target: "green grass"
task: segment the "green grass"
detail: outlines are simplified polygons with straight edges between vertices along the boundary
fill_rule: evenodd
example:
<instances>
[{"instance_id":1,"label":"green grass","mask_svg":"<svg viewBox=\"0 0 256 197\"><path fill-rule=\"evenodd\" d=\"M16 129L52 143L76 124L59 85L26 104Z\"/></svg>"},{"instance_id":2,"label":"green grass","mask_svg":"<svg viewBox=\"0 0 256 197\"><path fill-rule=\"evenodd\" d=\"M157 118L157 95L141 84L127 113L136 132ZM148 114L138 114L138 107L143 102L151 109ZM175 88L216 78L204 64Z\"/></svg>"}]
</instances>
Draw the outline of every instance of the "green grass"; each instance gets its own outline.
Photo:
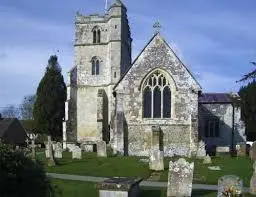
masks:
<instances>
[{"instance_id":1,"label":"green grass","mask_svg":"<svg viewBox=\"0 0 256 197\"><path fill-rule=\"evenodd\" d=\"M212 157L212 164L206 165L202 164L202 160L194 160L195 164L195 166L193 178L193 183L212 184L216 185L218 184L218 180L221 176L228 175L236 175L240 177L243 181L245 186L249 187L250 179L252 175L253 171L252 167L253 163L248 157L236 157L224 156L222 157ZM167 181L168 179L168 166L170 159L165 159L165 166L166 170L163 173L161 177L161 181ZM220 166L221 170L219 171L212 171L208 169L208 166Z\"/></svg>"},{"instance_id":2,"label":"green grass","mask_svg":"<svg viewBox=\"0 0 256 197\"><path fill-rule=\"evenodd\" d=\"M47 168L47 171L50 172L66 174L85 175L89 176L108 177L120 176L129 177L139 177L146 178L149 176L150 172L148 168L148 164L140 162L138 157L113 157L103 158L97 157L95 153L83 153L83 158L80 160L71 160L71 153L65 152L62 159L57 160L59 164L55 167ZM41 157L41 161L45 155L42 154L37 156Z\"/></svg>"},{"instance_id":3,"label":"green grass","mask_svg":"<svg viewBox=\"0 0 256 197\"><path fill-rule=\"evenodd\" d=\"M140 162L138 157L115 157L101 158L97 157L95 153L83 153L83 160L71 160L71 153L65 152L63 155L63 159L59 159L56 167L51 168L47 168L47 171L57 173L68 174L85 175L89 176L112 177L116 176L139 177L146 179L150 174L149 168L147 163ZM218 180L221 176L233 174L239 176L244 182L244 186L249 186L250 179L252 174L252 166L253 162L247 157L232 157L227 156L223 157L212 157L212 165L220 166L221 171L212 171L207 168L210 165L203 165L201 160L194 160L195 164L195 168L194 172L193 183L212 184L217 185ZM160 177L160 181L168 181L168 167L170 158L165 158L165 170ZM44 160L44 154L42 153L38 153L38 157L40 160ZM177 160L177 158L172 158L172 160ZM191 161L193 159L186 159Z\"/></svg>"},{"instance_id":4,"label":"green grass","mask_svg":"<svg viewBox=\"0 0 256 197\"><path fill-rule=\"evenodd\" d=\"M95 183L82 182L78 181L74 181L60 180L55 179L51 181L53 182L53 184L58 186L59 190L61 191L62 197L82 197L86 196L91 197L98 197L99 195ZM166 188L148 188L142 187L141 190L140 197L165 197L167 196L166 192ZM212 191L193 191L192 196L197 196L197 197L201 196L208 197L216 197L216 192Z\"/></svg>"}]
</instances>

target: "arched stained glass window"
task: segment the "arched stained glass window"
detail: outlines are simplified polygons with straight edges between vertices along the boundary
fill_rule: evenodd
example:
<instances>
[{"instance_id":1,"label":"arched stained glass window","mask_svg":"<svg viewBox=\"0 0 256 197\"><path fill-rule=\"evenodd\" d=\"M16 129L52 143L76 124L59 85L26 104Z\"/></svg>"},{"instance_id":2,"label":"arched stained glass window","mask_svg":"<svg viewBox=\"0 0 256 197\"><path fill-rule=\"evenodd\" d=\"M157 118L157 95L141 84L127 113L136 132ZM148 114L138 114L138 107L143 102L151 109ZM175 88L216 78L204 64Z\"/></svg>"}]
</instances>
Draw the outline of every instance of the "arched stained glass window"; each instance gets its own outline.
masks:
<instances>
[{"instance_id":1,"label":"arched stained glass window","mask_svg":"<svg viewBox=\"0 0 256 197\"><path fill-rule=\"evenodd\" d=\"M167 85L163 90L163 118L170 118L171 116L171 91L169 87Z\"/></svg>"},{"instance_id":2,"label":"arched stained glass window","mask_svg":"<svg viewBox=\"0 0 256 197\"><path fill-rule=\"evenodd\" d=\"M153 117L156 118L161 118L161 91L159 87L160 86L156 86L154 89L153 94L154 95L153 100Z\"/></svg>"},{"instance_id":3,"label":"arched stained glass window","mask_svg":"<svg viewBox=\"0 0 256 197\"><path fill-rule=\"evenodd\" d=\"M146 87L144 90L143 97L143 106L144 110L143 117L147 118L151 118L152 101L152 94L151 89L150 87Z\"/></svg>"},{"instance_id":4,"label":"arched stained glass window","mask_svg":"<svg viewBox=\"0 0 256 197\"><path fill-rule=\"evenodd\" d=\"M158 70L154 72L146 79L146 80L144 84L143 91L143 117L146 118L171 118L171 104L172 100L171 97L172 97L170 84L167 78L164 73Z\"/></svg>"}]
</instances>

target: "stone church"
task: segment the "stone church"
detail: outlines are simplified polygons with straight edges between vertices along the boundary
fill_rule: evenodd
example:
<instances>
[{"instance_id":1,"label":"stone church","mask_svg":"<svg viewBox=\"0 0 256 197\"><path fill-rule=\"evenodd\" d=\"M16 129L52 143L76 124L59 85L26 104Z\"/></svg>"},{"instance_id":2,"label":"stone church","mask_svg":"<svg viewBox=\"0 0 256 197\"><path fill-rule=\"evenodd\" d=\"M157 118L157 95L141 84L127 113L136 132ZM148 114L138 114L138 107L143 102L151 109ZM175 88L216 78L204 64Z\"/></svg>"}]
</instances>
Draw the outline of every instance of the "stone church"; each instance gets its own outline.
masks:
<instances>
[{"instance_id":1,"label":"stone church","mask_svg":"<svg viewBox=\"0 0 256 197\"><path fill-rule=\"evenodd\" d=\"M190 156L195 153L199 140L204 140L207 149L211 149L217 146L227 146L231 147L238 143L245 141L245 133L242 121L240 119L240 108L234 107L232 98L237 94L219 93L204 93L199 83L160 34L156 32L133 62L131 57L132 47L132 39L125 5L119 0L115 0L104 15L91 15L85 16L79 13L75 16L74 66L68 74L67 91L67 99L65 107L65 119L63 123L63 142L64 148L70 143L78 143L93 147L98 141L105 141L116 152L126 155L132 155L147 156L151 147L154 134L158 136L160 150L164 151L164 156L181 155Z\"/></svg>"}]
</instances>

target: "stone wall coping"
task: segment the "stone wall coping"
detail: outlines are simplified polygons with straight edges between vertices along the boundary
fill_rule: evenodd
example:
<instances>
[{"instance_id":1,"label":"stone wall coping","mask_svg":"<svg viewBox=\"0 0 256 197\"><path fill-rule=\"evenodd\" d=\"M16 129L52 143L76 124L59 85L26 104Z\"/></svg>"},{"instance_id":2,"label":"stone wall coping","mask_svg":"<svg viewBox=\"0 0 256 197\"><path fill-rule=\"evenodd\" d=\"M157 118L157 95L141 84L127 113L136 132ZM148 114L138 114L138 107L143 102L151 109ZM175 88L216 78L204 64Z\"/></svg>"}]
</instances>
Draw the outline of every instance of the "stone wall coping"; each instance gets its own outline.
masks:
<instances>
[{"instance_id":1,"label":"stone wall coping","mask_svg":"<svg viewBox=\"0 0 256 197\"><path fill-rule=\"evenodd\" d=\"M115 177L107 179L102 182L97 184L97 188L101 190L105 190L120 191L129 191L131 190L133 186L138 185L143 179L144 178L132 177Z\"/></svg>"}]
</instances>

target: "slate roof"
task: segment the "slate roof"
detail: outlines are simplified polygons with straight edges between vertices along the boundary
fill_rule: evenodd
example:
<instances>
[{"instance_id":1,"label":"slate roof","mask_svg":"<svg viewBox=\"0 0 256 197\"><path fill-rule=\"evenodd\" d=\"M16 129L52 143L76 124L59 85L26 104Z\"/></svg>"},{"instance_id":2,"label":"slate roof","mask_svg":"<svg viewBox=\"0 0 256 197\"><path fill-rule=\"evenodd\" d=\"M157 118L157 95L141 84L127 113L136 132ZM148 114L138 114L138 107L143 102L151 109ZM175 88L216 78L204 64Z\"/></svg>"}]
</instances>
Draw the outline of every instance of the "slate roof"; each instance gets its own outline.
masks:
<instances>
[{"instance_id":1,"label":"slate roof","mask_svg":"<svg viewBox=\"0 0 256 197\"><path fill-rule=\"evenodd\" d=\"M199 95L198 102L201 103L232 103L231 97L230 94L226 93L203 93L200 97Z\"/></svg>"},{"instance_id":2,"label":"slate roof","mask_svg":"<svg viewBox=\"0 0 256 197\"><path fill-rule=\"evenodd\" d=\"M27 137L27 135L19 120L16 118L4 118L0 119L0 139L8 143L15 144L24 144Z\"/></svg>"},{"instance_id":3,"label":"slate roof","mask_svg":"<svg viewBox=\"0 0 256 197\"><path fill-rule=\"evenodd\" d=\"M3 118L5 119L0 119L0 138L3 137L3 136L8 129L9 127L15 120L14 118Z\"/></svg>"}]
</instances>

